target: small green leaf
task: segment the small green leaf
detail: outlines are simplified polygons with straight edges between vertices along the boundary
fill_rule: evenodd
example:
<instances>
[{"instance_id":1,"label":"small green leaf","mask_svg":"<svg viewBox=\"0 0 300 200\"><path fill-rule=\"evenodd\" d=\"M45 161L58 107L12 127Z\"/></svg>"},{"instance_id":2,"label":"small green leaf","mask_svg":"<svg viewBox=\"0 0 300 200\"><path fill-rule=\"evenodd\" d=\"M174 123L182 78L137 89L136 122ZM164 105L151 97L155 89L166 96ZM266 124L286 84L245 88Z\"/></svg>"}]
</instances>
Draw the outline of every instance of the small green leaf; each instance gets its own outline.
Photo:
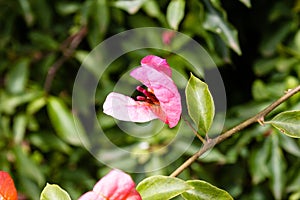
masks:
<instances>
[{"instance_id":1,"label":"small green leaf","mask_svg":"<svg viewBox=\"0 0 300 200\"><path fill-rule=\"evenodd\" d=\"M158 175L156 176L152 176L143 180L143 181L139 183L137 187L137 191L139 192L142 197L143 200L162 200L160 199L166 200L170 199L188 190L192 189L192 187L190 186L184 181L180 179L172 177Z\"/></svg>"},{"instance_id":2,"label":"small green leaf","mask_svg":"<svg viewBox=\"0 0 300 200\"><path fill-rule=\"evenodd\" d=\"M47 107L50 120L53 126L59 137L65 141L66 142L73 145L81 145L82 143L86 144L86 137L78 119L75 118L68 109L64 102L59 99L55 97L51 97L48 99L48 103Z\"/></svg>"},{"instance_id":3,"label":"small green leaf","mask_svg":"<svg viewBox=\"0 0 300 200\"><path fill-rule=\"evenodd\" d=\"M197 126L199 130L203 131L204 133L208 132L212 124L215 112L215 109L213 99L207 84L203 82L192 74L188 82L185 93L186 93L186 99L188 108L188 112L191 118Z\"/></svg>"},{"instance_id":4,"label":"small green leaf","mask_svg":"<svg viewBox=\"0 0 300 200\"><path fill-rule=\"evenodd\" d=\"M20 144L22 142L26 131L27 121L28 120L26 115L22 113L15 116L13 126L14 141L16 144Z\"/></svg>"},{"instance_id":5,"label":"small green leaf","mask_svg":"<svg viewBox=\"0 0 300 200\"><path fill-rule=\"evenodd\" d=\"M269 121L265 123L269 123L283 133L288 136L296 138L300 138L300 110L295 110L297 111L289 111L283 112L277 115L270 121Z\"/></svg>"},{"instance_id":6,"label":"small green leaf","mask_svg":"<svg viewBox=\"0 0 300 200\"><path fill-rule=\"evenodd\" d=\"M167 10L167 20L171 28L175 29L173 30L178 30L178 27L184 16L185 2L184 0L172 0L169 4Z\"/></svg>"},{"instance_id":7,"label":"small green leaf","mask_svg":"<svg viewBox=\"0 0 300 200\"><path fill-rule=\"evenodd\" d=\"M216 199L229 200L233 200L233 199L230 195L230 194L225 191L214 186L204 181L200 180L192 180L185 182L187 183L194 188L181 194L182 197L187 200L192 200L190 199L199 200L207 200Z\"/></svg>"},{"instance_id":8,"label":"small green leaf","mask_svg":"<svg viewBox=\"0 0 300 200\"><path fill-rule=\"evenodd\" d=\"M251 8L251 0L239 0L239 1L249 8Z\"/></svg>"},{"instance_id":9,"label":"small green leaf","mask_svg":"<svg viewBox=\"0 0 300 200\"><path fill-rule=\"evenodd\" d=\"M122 9L126 11L130 14L135 14L143 5L146 1L147 0L130 0L132 1L124 0L119 0L115 2L114 3L113 5L118 8Z\"/></svg>"},{"instance_id":10,"label":"small green leaf","mask_svg":"<svg viewBox=\"0 0 300 200\"><path fill-rule=\"evenodd\" d=\"M48 184L48 182L46 186L43 190L40 197L40 200L71 200L71 199L68 193L57 185L53 184Z\"/></svg>"},{"instance_id":11,"label":"small green leaf","mask_svg":"<svg viewBox=\"0 0 300 200\"><path fill-rule=\"evenodd\" d=\"M11 68L7 75L6 80L6 86L7 90L11 93L16 94L24 92L28 79L29 73L28 69L29 65L29 60L27 59L21 59L13 66Z\"/></svg>"}]
</instances>

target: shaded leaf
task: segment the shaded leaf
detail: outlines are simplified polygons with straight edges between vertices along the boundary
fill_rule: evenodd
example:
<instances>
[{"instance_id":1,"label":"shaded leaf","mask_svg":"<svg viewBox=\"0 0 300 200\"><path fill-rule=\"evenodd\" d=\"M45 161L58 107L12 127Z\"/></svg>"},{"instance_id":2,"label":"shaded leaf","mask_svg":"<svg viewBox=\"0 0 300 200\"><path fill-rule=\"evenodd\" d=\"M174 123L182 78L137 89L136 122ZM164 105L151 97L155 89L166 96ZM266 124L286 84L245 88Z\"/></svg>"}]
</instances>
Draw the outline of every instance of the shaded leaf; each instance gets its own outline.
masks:
<instances>
[{"instance_id":1,"label":"shaded leaf","mask_svg":"<svg viewBox=\"0 0 300 200\"><path fill-rule=\"evenodd\" d=\"M204 0L205 4L208 10L206 13L205 20L203 26L204 28L213 32L220 36L225 43L238 54L241 55L241 52L237 35L238 34L236 29L227 21L224 10L220 7L216 8L216 5L212 5L210 1L206 0Z\"/></svg>"},{"instance_id":2,"label":"shaded leaf","mask_svg":"<svg viewBox=\"0 0 300 200\"><path fill-rule=\"evenodd\" d=\"M109 19L110 21L109 14L109 10L107 2L107 0L97 0L88 2L86 3L90 3L88 11L89 20L88 21L88 35L87 35L90 46L94 47L98 45L103 39L105 33L109 24Z\"/></svg>"},{"instance_id":3,"label":"shaded leaf","mask_svg":"<svg viewBox=\"0 0 300 200\"><path fill-rule=\"evenodd\" d=\"M40 186L43 184L44 184L45 178L37 164L31 159L29 158L28 154L25 153L24 149L21 148L21 146L15 146L15 154L17 163L17 167L18 173L29 178L34 181Z\"/></svg>"},{"instance_id":4,"label":"shaded leaf","mask_svg":"<svg viewBox=\"0 0 300 200\"><path fill-rule=\"evenodd\" d=\"M142 197L143 200L160 200L162 199L167 200L172 198L178 195L187 190L192 189L192 187L190 186L184 181L180 179L172 177L164 176L156 175L158 176L152 176L143 180L143 181L139 183L137 187L137 191L139 192Z\"/></svg>"},{"instance_id":5,"label":"shaded leaf","mask_svg":"<svg viewBox=\"0 0 300 200\"><path fill-rule=\"evenodd\" d=\"M265 123L269 123L279 130L281 132L288 136L296 138L300 138L300 110L296 110L298 111L290 111L282 112L277 115L270 121L269 121Z\"/></svg>"},{"instance_id":6,"label":"shaded leaf","mask_svg":"<svg viewBox=\"0 0 300 200\"><path fill-rule=\"evenodd\" d=\"M285 184L285 174L286 162L284 159L280 146L279 147L278 135L274 134L272 134L271 138L272 142L272 146L270 161L269 165L270 173L270 187L272 191L275 198L276 199L282 199L283 191Z\"/></svg>"},{"instance_id":7,"label":"shaded leaf","mask_svg":"<svg viewBox=\"0 0 300 200\"><path fill-rule=\"evenodd\" d=\"M207 84L203 82L192 74L189 80L185 91L186 95L186 99L188 108L188 112L191 118L197 126L199 130L204 131L202 132L207 133L210 128L212 124L215 112L215 109L213 99Z\"/></svg>"},{"instance_id":8,"label":"shaded leaf","mask_svg":"<svg viewBox=\"0 0 300 200\"><path fill-rule=\"evenodd\" d=\"M46 186L43 190L40 197L40 200L71 200L71 199L68 193L57 185L53 184L48 184L48 182Z\"/></svg>"},{"instance_id":9,"label":"shaded leaf","mask_svg":"<svg viewBox=\"0 0 300 200\"><path fill-rule=\"evenodd\" d=\"M181 194L182 197L187 200L192 200L190 199L197 200L207 200L216 199L229 200L233 200L233 198L227 192L212 185L204 181L200 180L192 180L185 182L187 183L194 188Z\"/></svg>"},{"instance_id":10,"label":"shaded leaf","mask_svg":"<svg viewBox=\"0 0 300 200\"><path fill-rule=\"evenodd\" d=\"M172 0L169 4L167 10L167 20L171 28L178 30L178 27L184 16L185 2L184 0Z\"/></svg>"},{"instance_id":11,"label":"shaded leaf","mask_svg":"<svg viewBox=\"0 0 300 200\"><path fill-rule=\"evenodd\" d=\"M30 2L27 0L19 0L19 3L21 7L23 12L24 18L28 26L29 26L33 25L34 21L34 17L31 7Z\"/></svg>"}]
</instances>

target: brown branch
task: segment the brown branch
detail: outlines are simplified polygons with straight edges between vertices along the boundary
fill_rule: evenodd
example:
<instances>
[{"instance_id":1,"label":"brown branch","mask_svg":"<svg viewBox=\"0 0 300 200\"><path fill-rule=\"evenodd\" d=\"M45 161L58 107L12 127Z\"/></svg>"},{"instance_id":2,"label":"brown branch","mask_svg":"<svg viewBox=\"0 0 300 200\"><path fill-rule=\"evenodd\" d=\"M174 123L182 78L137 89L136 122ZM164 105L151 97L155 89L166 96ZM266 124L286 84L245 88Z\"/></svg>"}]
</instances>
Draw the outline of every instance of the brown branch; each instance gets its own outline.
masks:
<instances>
[{"instance_id":1,"label":"brown branch","mask_svg":"<svg viewBox=\"0 0 300 200\"><path fill-rule=\"evenodd\" d=\"M88 27L84 26L76 33L67 38L62 44L60 48L63 54L49 69L47 75L45 82L44 87L45 92L47 93L49 92L54 78L57 72L64 63L71 57L78 46L87 33L87 28Z\"/></svg>"},{"instance_id":2,"label":"brown branch","mask_svg":"<svg viewBox=\"0 0 300 200\"><path fill-rule=\"evenodd\" d=\"M215 145L220 143L229 137L243 129L254 123L258 122L262 124L266 115L267 115L278 106L297 93L300 92L300 85L296 87L296 88L288 90L285 95L284 95L266 108L254 116L250 118L229 130L225 132L217 137L212 139L208 139L206 143L202 146L202 148L191 157L187 160L170 175L171 177L175 177L177 176L185 169L198 159L198 158Z\"/></svg>"}]
</instances>

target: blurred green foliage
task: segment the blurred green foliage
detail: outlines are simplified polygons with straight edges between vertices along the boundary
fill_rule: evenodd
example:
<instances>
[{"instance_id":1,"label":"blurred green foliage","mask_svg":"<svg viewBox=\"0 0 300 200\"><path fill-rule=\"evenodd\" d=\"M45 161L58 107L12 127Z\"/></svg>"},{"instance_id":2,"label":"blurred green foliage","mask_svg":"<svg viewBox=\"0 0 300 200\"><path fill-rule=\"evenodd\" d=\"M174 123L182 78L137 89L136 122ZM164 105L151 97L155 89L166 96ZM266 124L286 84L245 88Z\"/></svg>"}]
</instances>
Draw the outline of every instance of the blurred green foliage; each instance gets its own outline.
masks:
<instances>
[{"instance_id":1,"label":"blurred green foliage","mask_svg":"<svg viewBox=\"0 0 300 200\"><path fill-rule=\"evenodd\" d=\"M261 1L235 0L224 1L212 0L147 0L120 1L100 0L71 1L21 0L6 1L0 0L0 164L0 169L10 172L14 178L18 192L29 199L38 199L46 182L59 184L63 188L75 199L85 192L91 189L95 182L106 173L109 169L92 157L74 135L74 121L71 110L72 90L76 74L85 56L100 42L113 35L129 29L141 27L153 27L173 28L194 38L207 50L220 69L227 90L229 107L225 127L227 129L253 115L279 97L288 89L299 85L300 75L300 0L292 1L276 0L271 3L266 0ZM299 199L300 193L300 142L296 139L289 138L270 126L255 125L243 131L214 148L209 155L195 163L179 177L186 179L203 179L229 192L236 199ZM109 132L108 136L121 146L133 145L136 141L120 132L111 118L102 114L102 104L106 95L113 89L116 81L131 66L137 66L142 55L156 52L151 50L130 53L114 62L99 84L96 95L96 107L102 127ZM200 143L195 142L185 154L173 164L156 173L170 173L199 148ZM290 99L269 115L274 116L281 111L300 109L299 93ZM170 140L173 132L165 129L166 135L153 137L152 144L158 145ZM159 165L165 161L158 156L138 161L152 165ZM121 164L135 167L130 158L119 158ZM176 56L169 56L171 67L178 69ZM139 180L154 173L134 176L135 180ZM84 99L85 94L82 90L83 103L91 103ZM188 65L183 65L182 72L188 69ZM82 115L87 114L82 110Z\"/></svg>"}]
</instances>

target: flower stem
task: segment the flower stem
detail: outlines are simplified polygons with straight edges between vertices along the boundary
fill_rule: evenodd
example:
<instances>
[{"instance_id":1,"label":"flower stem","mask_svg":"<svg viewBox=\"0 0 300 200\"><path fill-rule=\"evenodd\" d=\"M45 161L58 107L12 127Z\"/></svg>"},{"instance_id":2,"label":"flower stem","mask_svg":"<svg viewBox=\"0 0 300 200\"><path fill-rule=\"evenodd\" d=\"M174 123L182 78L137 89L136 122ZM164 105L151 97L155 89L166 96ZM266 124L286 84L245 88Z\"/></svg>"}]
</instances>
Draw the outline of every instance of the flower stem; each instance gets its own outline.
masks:
<instances>
[{"instance_id":1,"label":"flower stem","mask_svg":"<svg viewBox=\"0 0 300 200\"><path fill-rule=\"evenodd\" d=\"M297 93L300 92L300 86L299 84L296 88L288 90L284 95L270 105L260 112L254 116L250 118L236 126L216 137L211 139L208 139L200 149L198 152L197 152L187 160L170 175L171 177L175 177L179 175L182 171L188 167L202 155L207 151L213 147L215 145L220 143L234 134L238 132L252 124L256 122L263 124L264 119L266 115L267 115L278 106L282 103L284 102L292 96Z\"/></svg>"}]
</instances>

